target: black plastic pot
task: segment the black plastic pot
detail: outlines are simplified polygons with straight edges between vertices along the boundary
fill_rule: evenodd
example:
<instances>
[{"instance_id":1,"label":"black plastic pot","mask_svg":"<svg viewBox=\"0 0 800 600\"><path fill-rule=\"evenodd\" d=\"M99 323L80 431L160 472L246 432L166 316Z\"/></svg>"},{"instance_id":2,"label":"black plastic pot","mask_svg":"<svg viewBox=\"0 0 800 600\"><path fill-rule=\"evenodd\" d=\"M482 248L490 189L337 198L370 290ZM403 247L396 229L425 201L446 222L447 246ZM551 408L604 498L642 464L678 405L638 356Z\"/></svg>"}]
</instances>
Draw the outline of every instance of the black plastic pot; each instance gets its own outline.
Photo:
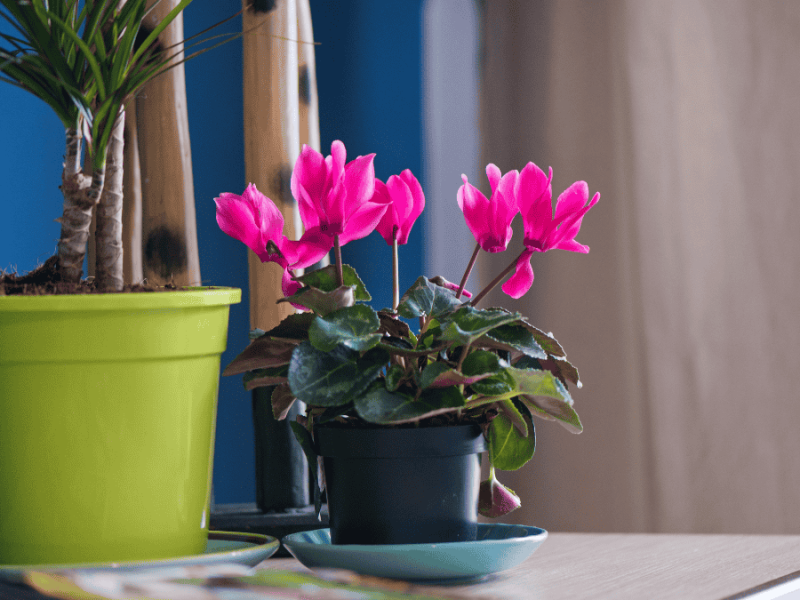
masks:
<instances>
[{"instance_id":1,"label":"black plastic pot","mask_svg":"<svg viewBox=\"0 0 800 600\"><path fill-rule=\"evenodd\" d=\"M332 544L389 544L436 543L474 540L477 532L477 509L480 480L480 453L485 450L485 441L478 425L389 429L362 429L319 427L315 432L319 454L324 458L324 462Z\"/></svg>"}]
</instances>

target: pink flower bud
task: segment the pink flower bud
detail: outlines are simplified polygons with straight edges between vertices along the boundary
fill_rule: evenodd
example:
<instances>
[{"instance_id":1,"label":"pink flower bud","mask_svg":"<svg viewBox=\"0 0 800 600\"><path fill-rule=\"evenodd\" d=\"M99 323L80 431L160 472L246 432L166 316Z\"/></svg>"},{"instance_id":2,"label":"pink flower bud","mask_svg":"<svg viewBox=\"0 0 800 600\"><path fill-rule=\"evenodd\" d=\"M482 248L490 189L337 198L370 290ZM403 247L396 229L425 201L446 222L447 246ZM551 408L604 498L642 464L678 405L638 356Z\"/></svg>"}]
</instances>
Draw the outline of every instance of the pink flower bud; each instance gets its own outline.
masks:
<instances>
[{"instance_id":1,"label":"pink flower bud","mask_svg":"<svg viewBox=\"0 0 800 600\"><path fill-rule=\"evenodd\" d=\"M479 492L479 501L478 510L481 515L491 518L496 518L507 514L520 507L521 503L519 497L511 490L497 481L497 480L492 474L489 479L481 482Z\"/></svg>"}]
</instances>

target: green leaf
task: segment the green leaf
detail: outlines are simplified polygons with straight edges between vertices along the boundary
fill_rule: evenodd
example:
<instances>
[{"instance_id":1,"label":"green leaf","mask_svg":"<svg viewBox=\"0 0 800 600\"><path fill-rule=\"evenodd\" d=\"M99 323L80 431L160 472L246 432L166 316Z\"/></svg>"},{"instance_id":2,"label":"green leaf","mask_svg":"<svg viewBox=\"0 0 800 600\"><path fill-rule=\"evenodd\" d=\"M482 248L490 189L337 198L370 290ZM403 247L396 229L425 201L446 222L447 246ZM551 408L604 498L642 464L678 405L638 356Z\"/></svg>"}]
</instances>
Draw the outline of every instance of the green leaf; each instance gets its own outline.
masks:
<instances>
[{"instance_id":1,"label":"green leaf","mask_svg":"<svg viewBox=\"0 0 800 600\"><path fill-rule=\"evenodd\" d=\"M396 391L405 375L405 371L399 364L392 364L386 373L385 380L386 388L390 391Z\"/></svg>"},{"instance_id":2,"label":"green leaf","mask_svg":"<svg viewBox=\"0 0 800 600\"><path fill-rule=\"evenodd\" d=\"M374 348L362 355L341 345L328 352L321 351L313 347L310 342L304 342L295 349L289 367L288 379L292 392L301 400L310 405L327 407L344 405L361 395L377 377L388 361L389 355L381 348Z\"/></svg>"},{"instance_id":3,"label":"green leaf","mask_svg":"<svg viewBox=\"0 0 800 600\"><path fill-rule=\"evenodd\" d=\"M467 356L460 372L443 362L434 362L425 366L420 377L420 388L439 388L457 385L470 385L500 373L502 366L498 358L494 353L485 351L474 351Z\"/></svg>"},{"instance_id":4,"label":"green leaf","mask_svg":"<svg viewBox=\"0 0 800 600\"><path fill-rule=\"evenodd\" d=\"M303 285L316 288L323 291L330 292L338 288L336 278L335 265L329 265L329 266L309 272L297 278ZM349 265L342 265L343 277L343 286L354 286L354 297L356 301L370 301L371 297L366 288L363 282L358 276L355 270Z\"/></svg>"},{"instance_id":5,"label":"green leaf","mask_svg":"<svg viewBox=\"0 0 800 600\"><path fill-rule=\"evenodd\" d=\"M548 355L563 358L567 356L563 349L554 337L550 334L545 333L529 323L526 319L522 318L518 322L531 333L536 341Z\"/></svg>"},{"instance_id":6,"label":"green leaf","mask_svg":"<svg viewBox=\"0 0 800 600\"><path fill-rule=\"evenodd\" d=\"M289 297L279 299L278 302L291 302L307 308L317 314L324 316L332 312L345 307L353 306L355 303L354 288L349 286L342 286L331 291L323 291L317 288L305 286L296 292L296 293Z\"/></svg>"},{"instance_id":7,"label":"green leaf","mask_svg":"<svg viewBox=\"0 0 800 600\"><path fill-rule=\"evenodd\" d=\"M555 420L572 433L579 433L583 431L582 423L573 407L573 400L563 383L549 371L524 370L511 367L509 371L517 382L517 387L522 393L519 397L535 416L548 420Z\"/></svg>"},{"instance_id":8,"label":"green leaf","mask_svg":"<svg viewBox=\"0 0 800 600\"><path fill-rule=\"evenodd\" d=\"M495 396L507 396L514 393L517 388L516 381L506 368L496 374L476 382L469 386L473 392L481 395L490 397Z\"/></svg>"},{"instance_id":9,"label":"green leaf","mask_svg":"<svg viewBox=\"0 0 800 600\"><path fill-rule=\"evenodd\" d=\"M499 374L499 371L507 366L495 353L489 351L479 350L475 350L466 357L462 365L462 371L465 375L473 377L476 376L486 376L495 374Z\"/></svg>"},{"instance_id":10,"label":"green leaf","mask_svg":"<svg viewBox=\"0 0 800 600\"><path fill-rule=\"evenodd\" d=\"M314 443L310 433L305 427L296 422L290 422L290 426L307 459L309 468L313 479L313 491L316 515L318 520L320 515L321 505L321 497L320 482L318 474L318 466L319 462Z\"/></svg>"},{"instance_id":11,"label":"green leaf","mask_svg":"<svg viewBox=\"0 0 800 600\"><path fill-rule=\"evenodd\" d=\"M261 334L273 338L278 338L304 340L309 338L308 331L316 316L310 313L295 313L286 317L275 327Z\"/></svg>"},{"instance_id":12,"label":"green leaf","mask_svg":"<svg viewBox=\"0 0 800 600\"><path fill-rule=\"evenodd\" d=\"M406 323L398 318L390 311L386 309L383 309L377 312L380 319L380 332L388 334L390 336L398 338L411 340L412 333L407 323Z\"/></svg>"},{"instance_id":13,"label":"green leaf","mask_svg":"<svg viewBox=\"0 0 800 600\"><path fill-rule=\"evenodd\" d=\"M515 402L509 399L505 399L500 401L495 405L501 413L505 414L511 421L520 433L526 438L529 434L526 420L520 410L515 404ZM529 410L521 403L520 403L526 414L530 415Z\"/></svg>"},{"instance_id":14,"label":"green leaf","mask_svg":"<svg viewBox=\"0 0 800 600\"><path fill-rule=\"evenodd\" d=\"M548 356L536 340L533 334L526 328L515 323L510 323L496 328L486 333L487 334L475 343L478 345L486 345L493 348L508 350L516 350L530 357L543 359Z\"/></svg>"},{"instance_id":15,"label":"green leaf","mask_svg":"<svg viewBox=\"0 0 800 600\"><path fill-rule=\"evenodd\" d=\"M520 393L528 395L547 397L572 405L573 401L563 384L550 371L521 369L514 367L509 367L507 371L516 383L516 388Z\"/></svg>"},{"instance_id":16,"label":"green leaf","mask_svg":"<svg viewBox=\"0 0 800 600\"><path fill-rule=\"evenodd\" d=\"M465 405L465 399L458 389L453 387L425 391L417 401L411 395L398 392L390 392L380 383L375 383L367 393L355 400L355 408L360 417L366 421L378 424L395 424L411 422L457 410Z\"/></svg>"},{"instance_id":17,"label":"green leaf","mask_svg":"<svg viewBox=\"0 0 800 600\"><path fill-rule=\"evenodd\" d=\"M255 370L245 373L243 377L244 388L249 391L257 388L282 384L287 382L288 368L288 363L283 365L275 367Z\"/></svg>"},{"instance_id":18,"label":"green leaf","mask_svg":"<svg viewBox=\"0 0 800 600\"><path fill-rule=\"evenodd\" d=\"M440 336L442 340L468 345L490 331L502 325L520 319L518 314L495 309L483 310L477 309L471 306L463 306L442 322L443 330Z\"/></svg>"},{"instance_id":19,"label":"green leaf","mask_svg":"<svg viewBox=\"0 0 800 600\"><path fill-rule=\"evenodd\" d=\"M565 402L552 398L541 396L530 396L527 395L519 397L534 416L547 420L556 421L572 433L578 434L583 431L583 426L577 413L571 405Z\"/></svg>"},{"instance_id":20,"label":"green leaf","mask_svg":"<svg viewBox=\"0 0 800 600\"><path fill-rule=\"evenodd\" d=\"M422 275L415 282L403 295L398 306L398 315L407 318L415 318L424 316L437 318L450 312L463 303L460 299L456 299L453 291L433 283Z\"/></svg>"},{"instance_id":21,"label":"green leaf","mask_svg":"<svg viewBox=\"0 0 800 600\"><path fill-rule=\"evenodd\" d=\"M336 310L323 317L321 316L316 318L309 329L309 339L312 345L319 350L328 352L340 344L357 351L365 351L375 346L381 341L382 335L376 332L380 325L380 320L377 313L367 305L361 304Z\"/></svg>"},{"instance_id":22,"label":"green leaf","mask_svg":"<svg viewBox=\"0 0 800 600\"><path fill-rule=\"evenodd\" d=\"M252 341L245 350L236 357L223 371L223 376L228 376L264 368L270 368L288 364L297 345L294 341L276 340L265 336Z\"/></svg>"},{"instance_id":23,"label":"green leaf","mask_svg":"<svg viewBox=\"0 0 800 600\"><path fill-rule=\"evenodd\" d=\"M293 404L295 403L296 399L289 388L288 384L285 383L274 388L271 397L271 402L274 418L279 421L284 420Z\"/></svg>"},{"instance_id":24,"label":"green leaf","mask_svg":"<svg viewBox=\"0 0 800 600\"><path fill-rule=\"evenodd\" d=\"M535 450L535 436L524 437L515 426L506 414L501 413L490 422L487 438L489 449L489 456L490 464L498 469L507 471L519 469L533 457Z\"/></svg>"}]
</instances>

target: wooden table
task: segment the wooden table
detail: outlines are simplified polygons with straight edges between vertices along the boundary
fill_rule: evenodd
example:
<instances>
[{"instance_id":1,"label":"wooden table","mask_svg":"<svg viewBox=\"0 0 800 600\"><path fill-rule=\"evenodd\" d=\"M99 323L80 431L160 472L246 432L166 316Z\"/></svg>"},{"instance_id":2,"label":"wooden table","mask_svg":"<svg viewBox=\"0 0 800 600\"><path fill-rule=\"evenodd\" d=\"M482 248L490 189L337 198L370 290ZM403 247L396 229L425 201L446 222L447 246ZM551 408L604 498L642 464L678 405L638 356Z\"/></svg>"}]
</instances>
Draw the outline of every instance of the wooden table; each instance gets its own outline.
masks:
<instances>
[{"instance_id":1,"label":"wooden table","mask_svg":"<svg viewBox=\"0 0 800 600\"><path fill-rule=\"evenodd\" d=\"M613 534L552 533L541 547L522 565L473 585L446 587L414 587L414 591L460 598L485 598L538 600L631 599L730 600L741 598L756 600L800 598L800 579L800 536L729 535ZM300 564L291 558L265 560L259 568L296 568Z\"/></svg>"}]
</instances>

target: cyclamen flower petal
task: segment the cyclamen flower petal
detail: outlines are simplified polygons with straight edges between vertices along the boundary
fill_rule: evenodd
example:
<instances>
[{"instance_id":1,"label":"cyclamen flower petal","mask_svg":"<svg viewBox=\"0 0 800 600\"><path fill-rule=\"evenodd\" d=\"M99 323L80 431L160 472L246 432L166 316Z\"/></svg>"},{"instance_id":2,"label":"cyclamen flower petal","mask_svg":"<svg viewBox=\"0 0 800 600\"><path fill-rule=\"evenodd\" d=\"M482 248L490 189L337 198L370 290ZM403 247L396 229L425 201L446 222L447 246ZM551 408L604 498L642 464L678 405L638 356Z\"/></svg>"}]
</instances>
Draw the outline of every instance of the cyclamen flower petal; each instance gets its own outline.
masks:
<instances>
[{"instance_id":1,"label":"cyclamen flower petal","mask_svg":"<svg viewBox=\"0 0 800 600\"><path fill-rule=\"evenodd\" d=\"M314 264L323 258L333 246L333 238L308 231L297 241L290 240L283 234L284 220L282 214L273 201L263 194L251 182L241 196L230 193L223 193L215 201L217 208L217 222L223 232L241 241L254 251L262 262L275 262L284 268L303 268Z\"/></svg>"},{"instance_id":2,"label":"cyclamen flower petal","mask_svg":"<svg viewBox=\"0 0 800 600\"><path fill-rule=\"evenodd\" d=\"M284 269L281 282L282 292L285 298L288 298L292 296L303 287L302 284L294 279L289 269ZM302 305L289 302L293 307L299 311L304 312L308 311L309 309Z\"/></svg>"},{"instance_id":3,"label":"cyclamen flower petal","mask_svg":"<svg viewBox=\"0 0 800 600\"><path fill-rule=\"evenodd\" d=\"M219 197L214 199L217 208L216 215L217 223L224 233L244 243L258 255L262 262L275 261L285 267L289 264L281 255L268 252L267 245L271 240L279 249L282 244L284 220L282 214L273 201L263 194L251 182L241 196L231 193L222 193Z\"/></svg>"},{"instance_id":4,"label":"cyclamen flower petal","mask_svg":"<svg viewBox=\"0 0 800 600\"><path fill-rule=\"evenodd\" d=\"M425 199L421 186L416 178L408 168L398 176L392 175L385 184L376 178L375 183L375 197L388 198L391 202L376 228L379 233L390 246L396 237L398 245L406 245L413 225L424 209Z\"/></svg>"},{"instance_id":5,"label":"cyclamen flower petal","mask_svg":"<svg viewBox=\"0 0 800 600\"><path fill-rule=\"evenodd\" d=\"M530 261L534 251L526 249L517 260L515 274L510 277L502 286L503 292L515 299L522 297L530 288L534 280L534 273Z\"/></svg>"},{"instance_id":6,"label":"cyclamen flower petal","mask_svg":"<svg viewBox=\"0 0 800 600\"><path fill-rule=\"evenodd\" d=\"M307 231L313 231L330 236L339 235L341 243L364 237L373 230L386 208L385 202L372 202L375 184L373 154L357 158L346 164L346 150L344 144L337 140L331 145L331 155L325 157L305 144L292 172L291 190L298 203L301 219Z\"/></svg>"},{"instance_id":7,"label":"cyclamen flower petal","mask_svg":"<svg viewBox=\"0 0 800 600\"><path fill-rule=\"evenodd\" d=\"M552 205L552 168L547 176L534 163L529 162L520 174L519 179L517 202L523 219L524 233L523 243L526 249L517 261L515 273L502 287L503 291L514 298L519 298L527 292L535 278L529 261L534 252L545 252L552 249L560 249L588 254L589 247L577 242L574 238L579 233L583 217L599 200L601 194L597 193L589 202L589 188L585 181L579 181L574 183L558 197L554 212Z\"/></svg>"},{"instance_id":8,"label":"cyclamen flower petal","mask_svg":"<svg viewBox=\"0 0 800 600\"><path fill-rule=\"evenodd\" d=\"M511 490L497 481L492 475L489 479L481 482L479 490L479 501L478 510L481 515L491 518L496 518L512 512L521 506L521 502L518 496Z\"/></svg>"},{"instance_id":9,"label":"cyclamen flower petal","mask_svg":"<svg viewBox=\"0 0 800 600\"><path fill-rule=\"evenodd\" d=\"M484 251L494 253L504 251L512 237L511 224L518 211L516 191L519 173L515 171L510 171L501 177L501 172L495 165L491 164L485 169L492 188L491 198L487 199L480 191L469 183L466 176L462 175L463 185L458 189L457 199L459 206L464 214L467 225L478 243Z\"/></svg>"},{"instance_id":10,"label":"cyclamen flower petal","mask_svg":"<svg viewBox=\"0 0 800 600\"><path fill-rule=\"evenodd\" d=\"M281 249L288 262L289 266L293 269L305 268L318 262L329 253L333 245L333 239L316 231L308 231L297 241L288 240L284 235Z\"/></svg>"}]
</instances>

